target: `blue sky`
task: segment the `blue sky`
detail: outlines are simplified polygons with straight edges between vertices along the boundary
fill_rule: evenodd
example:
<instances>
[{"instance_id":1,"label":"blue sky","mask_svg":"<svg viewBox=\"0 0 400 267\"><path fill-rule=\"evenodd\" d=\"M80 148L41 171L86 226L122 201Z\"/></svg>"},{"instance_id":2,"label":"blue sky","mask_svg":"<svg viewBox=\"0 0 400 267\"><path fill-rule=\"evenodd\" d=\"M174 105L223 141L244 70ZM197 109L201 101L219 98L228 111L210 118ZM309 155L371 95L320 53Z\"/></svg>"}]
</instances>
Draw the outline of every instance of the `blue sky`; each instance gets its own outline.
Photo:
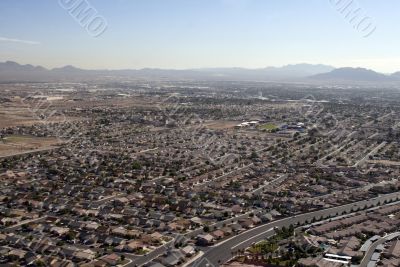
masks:
<instances>
[{"instance_id":1,"label":"blue sky","mask_svg":"<svg viewBox=\"0 0 400 267\"><path fill-rule=\"evenodd\" d=\"M378 1L374 0L354 0L355 5L360 8L360 15L357 19L367 18L376 29L372 34L365 38L365 32L355 29L355 23L338 10L340 1L347 2L352 0L174 0L0 0L0 61L10 60L49 67L55 67L69 64L84 68L106 68L113 69L155 67L162 68L241 67L255 68L305 62L330 64L338 67L345 66L362 66L385 72L400 71L400 38L396 27L400 24L400 2L395 0ZM93 37L60 5L58 1L88 1L107 22L108 27L99 37Z\"/></svg>"}]
</instances>

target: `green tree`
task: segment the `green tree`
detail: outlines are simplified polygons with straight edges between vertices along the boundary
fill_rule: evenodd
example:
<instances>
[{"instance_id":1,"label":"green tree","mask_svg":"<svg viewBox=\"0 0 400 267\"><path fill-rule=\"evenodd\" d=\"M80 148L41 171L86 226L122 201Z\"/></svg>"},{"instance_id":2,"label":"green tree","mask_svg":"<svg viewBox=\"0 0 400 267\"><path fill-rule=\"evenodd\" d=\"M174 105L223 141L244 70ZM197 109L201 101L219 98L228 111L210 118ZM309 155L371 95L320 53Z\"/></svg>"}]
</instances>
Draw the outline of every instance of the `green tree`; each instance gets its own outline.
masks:
<instances>
[{"instance_id":1,"label":"green tree","mask_svg":"<svg viewBox=\"0 0 400 267\"><path fill-rule=\"evenodd\" d=\"M139 162L135 161L132 165L132 168L135 170L139 170L143 167L142 166Z\"/></svg>"}]
</instances>

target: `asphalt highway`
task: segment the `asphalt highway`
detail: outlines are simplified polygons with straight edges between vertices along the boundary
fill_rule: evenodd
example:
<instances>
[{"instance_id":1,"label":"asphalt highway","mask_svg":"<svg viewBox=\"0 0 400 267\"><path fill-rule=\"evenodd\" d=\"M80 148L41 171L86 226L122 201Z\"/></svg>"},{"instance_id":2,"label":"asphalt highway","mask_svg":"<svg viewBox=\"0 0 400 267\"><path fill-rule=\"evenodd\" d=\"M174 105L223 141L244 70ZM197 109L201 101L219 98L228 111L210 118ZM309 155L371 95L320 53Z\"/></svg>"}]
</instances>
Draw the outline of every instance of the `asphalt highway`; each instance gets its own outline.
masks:
<instances>
[{"instance_id":1,"label":"asphalt highway","mask_svg":"<svg viewBox=\"0 0 400 267\"><path fill-rule=\"evenodd\" d=\"M246 248L250 246L255 242L259 242L273 235L274 233L273 229L276 227L280 228L284 226L287 227L291 225L310 223L313 219L319 220L330 217L334 217L343 213L349 213L371 207L383 205L385 201L389 202L396 201L400 196L400 192L389 194L366 200L332 208L307 213L271 222L249 230L233 237L211 248L200 258L189 266L194 267L207 267L218 266L226 262L231 259L233 254L238 251Z\"/></svg>"},{"instance_id":2,"label":"asphalt highway","mask_svg":"<svg viewBox=\"0 0 400 267\"><path fill-rule=\"evenodd\" d=\"M372 256L375 251L375 250L379 245L383 244L389 240L390 240L400 235L400 232L396 232L398 233L393 233L383 237L374 242L369 249L365 254L365 255L359 266L362 267L367 267L368 264L371 259Z\"/></svg>"}]
</instances>

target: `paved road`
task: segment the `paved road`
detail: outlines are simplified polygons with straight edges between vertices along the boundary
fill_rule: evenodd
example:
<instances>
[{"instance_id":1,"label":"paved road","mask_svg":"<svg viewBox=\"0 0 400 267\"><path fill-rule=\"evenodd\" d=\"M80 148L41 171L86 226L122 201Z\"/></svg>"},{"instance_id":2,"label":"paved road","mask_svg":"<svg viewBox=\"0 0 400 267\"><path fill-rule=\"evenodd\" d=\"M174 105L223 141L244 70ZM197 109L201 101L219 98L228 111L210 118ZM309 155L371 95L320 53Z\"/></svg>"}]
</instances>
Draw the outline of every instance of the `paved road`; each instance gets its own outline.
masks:
<instances>
[{"instance_id":1,"label":"paved road","mask_svg":"<svg viewBox=\"0 0 400 267\"><path fill-rule=\"evenodd\" d=\"M166 252L167 252L168 248L173 247L173 242L175 241L171 241L159 247L147 254L146 255L133 260L129 264L125 265L129 267L141 266L160 256Z\"/></svg>"},{"instance_id":2,"label":"paved road","mask_svg":"<svg viewBox=\"0 0 400 267\"><path fill-rule=\"evenodd\" d=\"M400 232L396 232L385 236L379 239L372 244L369 249L366 253L364 257L359 266L360 267L367 267L368 264L371 259L372 256L375 251L376 248L380 245L395 237L400 236Z\"/></svg>"},{"instance_id":3,"label":"paved road","mask_svg":"<svg viewBox=\"0 0 400 267\"><path fill-rule=\"evenodd\" d=\"M303 223L310 222L315 217L317 220L322 218L333 217L339 215L344 211L351 212L355 209L364 209L365 206L370 207L380 205L382 205L384 200L396 201L400 197L400 192L391 194L385 195L368 200L357 202L342 206L295 216L266 224L240 234L212 247L198 260L190 265L188 266L197 267L202 267L211 264L218 267L219 262L227 262L232 256L232 252L247 248L254 242L258 242L270 237L274 234L273 228L276 227L290 226L290 224ZM142 266L166 252L171 243L167 243L146 255L136 259L131 263L127 265L128 267ZM199 229L187 234L186 237L189 238L201 233L203 229ZM245 215L227 220L235 220ZM216 224L223 224L226 221L221 221Z\"/></svg>"},{"instance_id":4,"label":"paved road","mask_svg":"<svg viewBox=\"0 0 400 267\"><path fill-rule=\"evenodd\" d=\"M355 162L354 167L357 167L362 164L368 159L369 159L369 157L374 155L382 148L388 143L386 142L382 142L382 143L369 152L369 153L356 163Z\"/></svg>"},{"instance_id":5,"label":"paved road","mask_svg":"<svg viewBox=\"0 0 400 267\"><path fill-rule=\"evenodd\" d=\"M273 228L294 225L298 223L303 224L309 222L314 218L318 220L326 217L339 215L344 212L350 213L350 212L367 207L382 205L384 201L396 201L400 196L400 192L396 192L371 199L341 206L308 213L295 216L272 222L247 231L211 248L197 261L189 266L196 267L217 266L229 260L234 252L249 247L252 243L261 241L273 235L274 233Z\"/></svg>"},{"instance_id":6,"label":"paved road","mask_svg":"<svg viewBox=\"0 0 400 267\"><path fill-rule=\"evenodd\" d=\"M11 227L4 228L5 231L11 231L16 229L23 225L28 224L33 222L37 222L45 220L48 216L44 216L42 217L41 217L34 219L25 220L15 225L9 226Z\"/></svg>"},{"instance_id":7,"label":"paved road","mask_svg":"<svg viewBox=\"0 0 400 267\"><path fill-rule=\"evenodd\" d=\"M125 193L121 193L119 194L110 196L94 201L92 201L92 204L100 205L112 200L116 198L122 197L126 195Z\"/></svg>"},{"instance_id":8,"label":"paved road","mask_svg":"<svg viewBox=\"0 0 400 267\"><path fill-rule=\"evenodd\" d=\"M197 187L206 185L214 182L232 174L236 172L238 172L250 167L254 165L254 163L252 163L250 164L245 166L237 169L235 169L232 171L215 178L210 180L207 180L201 183L193 185L195 186L193 187Z\"/></svg>"},{"instance_id":9,"label":"paved road","mask_svg":"<svg viewBox=\"0 0 400 267\"><path fill-rule=\"evenodd\" d=\"M285 174L281 175L277 178L256 189L253 191L252 192L253 195L258 195L264 192L268 187L276 185L281 183L288 178L288 174Z\"/></svg>"},{"instance_id":10,"label":"paved road","mask_svg":"<svg viewBox=\"0 0 400 267\"><path fill-rule=\"evenodd\" d=\"M322 162L330 156L334 155L338 153L344 148L350 144L350 145L356 141L350 141L346 143L346 141L350 139L351 136L355 133L356 133L354 130L353 132L349 134L349 136L341 143L344 143L345 144L339 147L335 150L329 153L317 161L316 164L319 166L325 166Z\"/></svg>"},{"instance_id":11,"label":"paved road","mask_svg":"<svg viewBox=\"0 0 400 267\"><path fill-rule=\"evenodd\" d=\"M162 246L161 246L144 256L134 259L131 264L127 265L131 267L136 266L140 266L145 264L151 261L161 255L165 253L169 247L173 246L173 241L171 241ZM255 209L244 214L225 220L217 222L216 223L209 226L211 229L221 227L225 224L228 224L236 222L241 219L244 218L248 218L249 214L252 213L256 214L258 213ZM199 228L197 229L192 231L186 234L185 234L184 238L190 239L195 237L200 234L204 233L204 232L203 228ZM188 267L189 263L185 265Z\"/></svg>"},{"instance_id":12,"label":"paved road","mask_svg":"<svg viewBox=\"0 0 400 267\"><path fill-rule=\"evenodd\" d=\"M159 149L157 146L156 148L143 150L132 154L132 155L136 155L145 153L158 150Z\"/></svg>"}]
</instances>

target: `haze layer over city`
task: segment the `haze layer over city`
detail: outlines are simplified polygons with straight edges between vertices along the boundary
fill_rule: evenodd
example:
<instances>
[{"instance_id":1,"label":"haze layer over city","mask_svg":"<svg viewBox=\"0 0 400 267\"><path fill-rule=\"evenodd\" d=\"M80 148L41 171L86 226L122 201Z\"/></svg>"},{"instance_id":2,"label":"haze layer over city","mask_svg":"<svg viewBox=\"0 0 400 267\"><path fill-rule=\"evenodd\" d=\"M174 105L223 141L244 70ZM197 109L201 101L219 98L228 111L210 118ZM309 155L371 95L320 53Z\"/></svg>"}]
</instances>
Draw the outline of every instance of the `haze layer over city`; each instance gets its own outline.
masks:
<instances>
[{"instance_id":1,"label":"haze layer over city","mask_svg":"<svg viewBox=\"0 0 400 267\"><path fill-rule=\"evenodd\" d=\"M0 266L101 267L218 267L284 267L400 266L400 41L394 30L399 23L399 1L345 0L302 1L298 0L114 0L2 0L0 7Z\"/></svg>"}]
</instances>

